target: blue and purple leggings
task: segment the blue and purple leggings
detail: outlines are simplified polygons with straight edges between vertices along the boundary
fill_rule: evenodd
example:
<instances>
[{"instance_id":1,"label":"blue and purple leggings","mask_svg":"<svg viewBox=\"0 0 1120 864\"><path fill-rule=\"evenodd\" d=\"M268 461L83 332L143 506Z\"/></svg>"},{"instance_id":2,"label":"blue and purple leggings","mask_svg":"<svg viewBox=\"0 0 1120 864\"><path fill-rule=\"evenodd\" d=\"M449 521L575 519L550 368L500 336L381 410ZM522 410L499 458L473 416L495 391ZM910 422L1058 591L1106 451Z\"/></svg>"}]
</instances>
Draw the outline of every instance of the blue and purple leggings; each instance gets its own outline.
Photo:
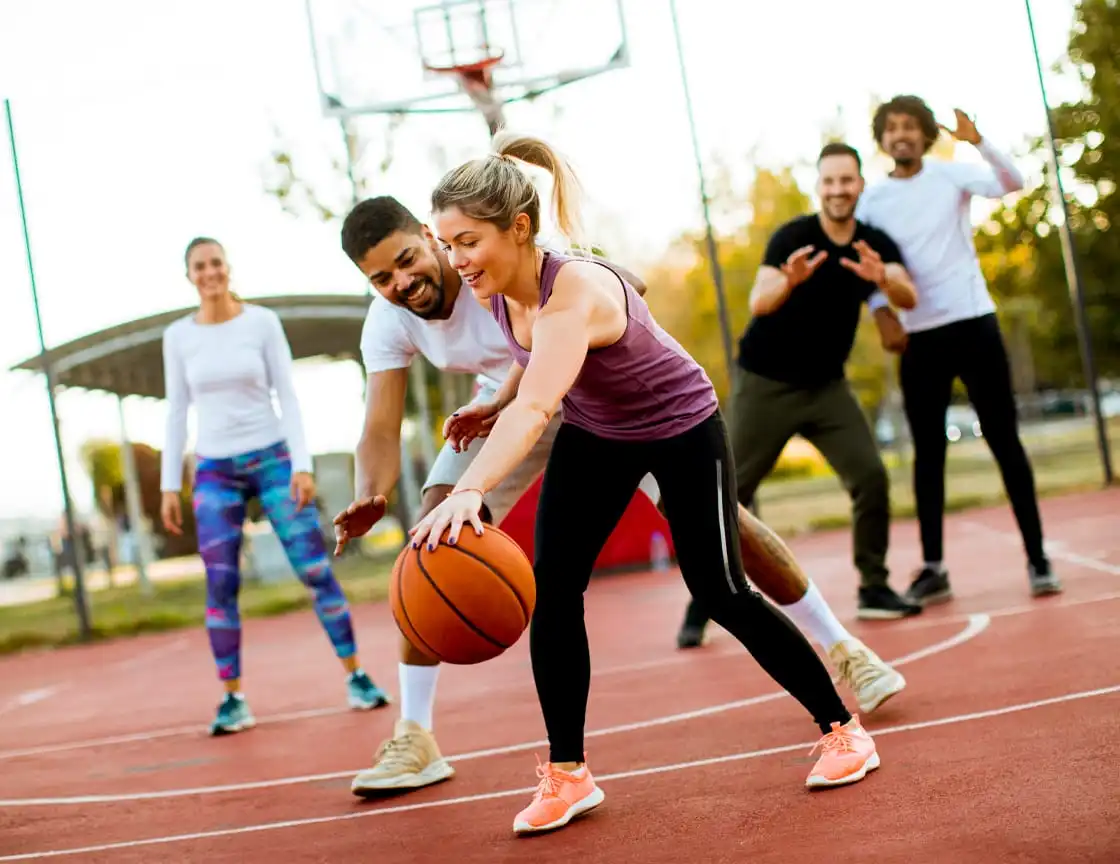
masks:
<instances>
[{"instance_id":1,"label":"blue and purple leggings","mask_svg":"<svg viewBox=\"0 0 1120 864\"><path fill-rule=\"evenodd\" d=\"M200 554L205 566L207 579L206 627L221 681L240 678L241 632L238 597L241 582L239 562L247 502L257 496L299 579L314 593L314 609L339 658L352 657L356 649L350 613L344 593L334 576L319 527L317 510L311 503L297 513L290 491L292 472L289 450L284 442L226 459L198 459L193 497Z\"/></svg>"}]
</instances>

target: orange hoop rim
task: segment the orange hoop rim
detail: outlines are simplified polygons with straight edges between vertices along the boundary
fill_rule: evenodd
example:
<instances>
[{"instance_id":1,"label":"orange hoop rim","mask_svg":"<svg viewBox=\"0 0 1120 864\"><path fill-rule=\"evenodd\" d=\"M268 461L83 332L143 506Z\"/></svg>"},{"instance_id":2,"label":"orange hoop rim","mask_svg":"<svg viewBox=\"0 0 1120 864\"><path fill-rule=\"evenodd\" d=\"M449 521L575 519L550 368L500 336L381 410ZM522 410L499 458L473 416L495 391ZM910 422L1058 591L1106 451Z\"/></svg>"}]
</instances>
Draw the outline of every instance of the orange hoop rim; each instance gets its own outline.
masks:
<instances>
[{"instance_id":1,"label":"orange hoop rim","mask_svg":"<svg viewBox=\"0 0 1120 864\"><path fill-rule=\"evenodd\" d=\"M456 74L462 76L475 76L488 70L500 63L504 57L504 52L500 52L486 57L472 63L464 64L457 64L444 66L425 63L424 67L427 71L437 74Z\"/></svg>"}]
</instances>

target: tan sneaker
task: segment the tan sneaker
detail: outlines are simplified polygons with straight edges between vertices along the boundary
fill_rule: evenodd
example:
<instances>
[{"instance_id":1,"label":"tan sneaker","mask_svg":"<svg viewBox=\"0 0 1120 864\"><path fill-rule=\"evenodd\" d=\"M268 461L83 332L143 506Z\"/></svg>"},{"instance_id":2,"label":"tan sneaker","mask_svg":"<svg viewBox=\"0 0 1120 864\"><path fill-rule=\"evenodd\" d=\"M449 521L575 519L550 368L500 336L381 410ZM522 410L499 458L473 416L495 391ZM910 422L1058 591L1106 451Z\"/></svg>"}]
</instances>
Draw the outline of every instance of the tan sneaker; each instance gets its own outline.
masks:
<instances>
[{"instance_id":1,"label":"tan sneaker","mask_svg":"<svg viewBox=\"0 0 1120 864\"><path fill-rule=\"evenodd\" d=\"M382 792L422 787L448 779L454 775L454 768L443 758L432 734L414 722L400 718L394 726L394 737L384 742L379 749L372 768L359 772L352 782L352 793L360 797L372 797Z\"/></svg>"},{"instance_id":2,"label":"tan sneaker","mask_svg":"<svg viewBox=\"0 0 1120 864\"><path fill-rule=\"evenodd\" d=\"M856 697L862 713L869 714L890 698L903 690L907 684L904 677L859 640L840 642L830 651L830 658L837 670L841 679L847 683Z\"/></svg>"}]
</instances>

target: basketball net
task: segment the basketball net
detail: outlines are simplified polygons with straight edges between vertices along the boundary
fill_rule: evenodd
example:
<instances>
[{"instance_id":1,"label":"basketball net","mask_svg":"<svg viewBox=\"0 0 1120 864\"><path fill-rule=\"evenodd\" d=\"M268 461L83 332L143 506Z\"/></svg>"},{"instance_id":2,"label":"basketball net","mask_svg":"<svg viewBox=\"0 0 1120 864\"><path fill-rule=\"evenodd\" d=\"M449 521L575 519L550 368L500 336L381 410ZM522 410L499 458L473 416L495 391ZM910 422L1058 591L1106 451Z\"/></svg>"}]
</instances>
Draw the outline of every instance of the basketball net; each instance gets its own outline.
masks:
<instances>
[{"instance_id":1,"label":"basketball net","mask_svg":"<svg viewBox=\"0 0 1120 864\"><path fill-rule=\"evenodd\" d=\"M492 70L502 59L503 54L499 53L474 63L461 65L445 66L426 66L428 70L438 74L453 75L458 79L460 87L483 116L487 123L492 137L504 126L503 104L494 94L492 84Z\"/></svg>"}]
</instances>

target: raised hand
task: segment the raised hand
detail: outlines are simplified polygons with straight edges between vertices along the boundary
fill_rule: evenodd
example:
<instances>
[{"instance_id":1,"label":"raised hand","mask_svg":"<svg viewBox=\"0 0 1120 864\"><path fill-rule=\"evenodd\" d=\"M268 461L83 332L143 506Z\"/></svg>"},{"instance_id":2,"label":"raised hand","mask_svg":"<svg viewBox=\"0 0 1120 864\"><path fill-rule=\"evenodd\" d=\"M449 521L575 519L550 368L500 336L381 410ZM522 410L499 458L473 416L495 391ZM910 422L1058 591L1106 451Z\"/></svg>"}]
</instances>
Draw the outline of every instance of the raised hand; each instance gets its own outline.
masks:
<instances>
[{"instance_id":1,"label":"raised hand","mask_svg":"<svg viewBox=\"0 0 1120 864\"><path fill-rule=\"evenodd\" d=\"M387 498L381 494L354 502L333 519L336 541L335 556L340 555L348 541L364 535L383 517L387 509Z\"/></svg>"},{"instance_id":2,"label":"raised hand","mask_svg":"<svg viewBox=\"0 0 1120 864\"><path fill-rule=\"evenodd\" d=\"M859 240L852 244L859 257L858 262L845 258L841 258L840 264L863 279L876 285L881 284L885 277L885 266L879 254L863 240Z\"/></svg>"},{"instance_id":3,"label":"raised hand","mask_svg":"<svg viewBox=\"0 0 1120 864\"><path fill-rule=\"evenodd\" d=\"M808 245L793 252L780 268L787 278L790 288L799 285L811 276L827 258L828 252L823 250L810 257L815 247Z\"/></svg>"},{"instance_id":4,"label":"raised hand","mask_svg":"<svg viewBox=\"0 0 1120 864\"><path fill-rule=\"evenodd\" d=\"M939 127L948 133L957 140L963 141L977 146L981 142L981 137L972 119L960 109L954 109L956 124L956 129L951 129L943 124L939 123Z\"/></svg>"},{"instance_id":5,"label":"raised hand","mask_svg":"<svg viewBox=\"0 0 1120 864\"><path fill-rule=\"evenodd\" d=\"M446 419L443 432L445 438L456 452L461 452L467 448L474 439L487 437L500 412L496 402L479 402L465 406Z\"/></svg>"}]
</instances>

